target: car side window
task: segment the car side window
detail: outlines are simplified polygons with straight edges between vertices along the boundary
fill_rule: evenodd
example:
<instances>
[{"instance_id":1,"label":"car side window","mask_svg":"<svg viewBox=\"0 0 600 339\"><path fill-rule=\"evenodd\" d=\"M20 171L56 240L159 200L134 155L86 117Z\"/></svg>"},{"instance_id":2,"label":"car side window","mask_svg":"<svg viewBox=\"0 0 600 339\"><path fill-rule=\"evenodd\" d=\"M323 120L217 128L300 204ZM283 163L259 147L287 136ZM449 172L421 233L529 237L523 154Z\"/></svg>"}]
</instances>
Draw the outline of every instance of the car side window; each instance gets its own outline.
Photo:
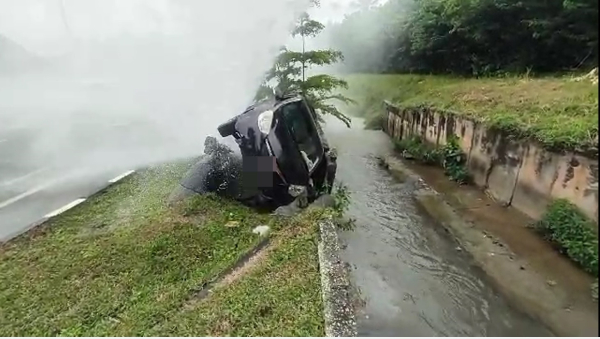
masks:
<instances>
[{"instance_id":1,"label":"car side window","mask_svg":"<svg viewBox=\"0 0 600 339\"><path fill-rule=\"evenodd\" d=\"M283 118L291 133L301 152L304 152L309 159L313 162L315 162L318 155L318 136L307 119L311 113L305 110L307 109L301 101L297 102L294 102L284 106L282 109Z\"/></svg>"},{"instance_id":2,"label":"car side window","mask_svg":"<svg viewBox=\"0 0 600 339\"><path fill-rule=\"evenodd\" d=\"M290 131L294 137L295 141L299 143L305 142L310 136L310 130L303 114L301 110L300 102L295 102L287 105L283 107L283 114L284 120Z\"/></svg>"}]
</instances>

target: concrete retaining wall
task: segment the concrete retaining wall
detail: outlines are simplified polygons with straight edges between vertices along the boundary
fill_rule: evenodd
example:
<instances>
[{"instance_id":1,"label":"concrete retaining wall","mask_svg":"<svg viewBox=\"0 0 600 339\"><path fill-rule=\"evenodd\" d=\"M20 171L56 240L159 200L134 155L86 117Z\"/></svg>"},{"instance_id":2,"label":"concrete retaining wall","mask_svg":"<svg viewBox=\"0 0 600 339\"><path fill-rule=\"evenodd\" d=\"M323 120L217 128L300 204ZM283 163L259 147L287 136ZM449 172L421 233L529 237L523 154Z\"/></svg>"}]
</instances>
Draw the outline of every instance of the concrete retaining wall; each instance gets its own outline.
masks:
<instances>
[{"instance_id":1,"label":"concrete retaining wall","mask_svg":"<svg viewBox=\"0 0 600 339\"><path fill-rule=\"evenodd\" d=\"M512 206L535 219L539 219L545 211L547 205L552 199L564 198L576 205L587 215L597 222L598 218L598 158L592 159L577 153L557 153L546 150L529 140L515 140L500 132L492 130L478 123L461 117L451 112L422 107L399 108L386 101L387 123L384 129L393 139L402 139L413 136L419 136L425 141L435 145L444 145L451 134L458 137L459 144L468 158L467 165L476 185L487 190L492 197L501 203Z\"/></svg>"}]
</instances>

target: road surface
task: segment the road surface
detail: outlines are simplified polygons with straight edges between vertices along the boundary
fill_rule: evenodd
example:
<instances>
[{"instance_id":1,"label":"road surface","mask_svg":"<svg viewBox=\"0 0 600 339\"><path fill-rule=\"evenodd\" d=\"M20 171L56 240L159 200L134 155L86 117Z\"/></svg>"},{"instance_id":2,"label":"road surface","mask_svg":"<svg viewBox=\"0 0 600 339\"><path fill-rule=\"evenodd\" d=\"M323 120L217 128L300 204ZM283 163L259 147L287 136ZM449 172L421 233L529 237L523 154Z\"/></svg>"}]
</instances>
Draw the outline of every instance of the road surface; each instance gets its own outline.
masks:
<instances>
[{"instance_id":1,"label":"road surface","mask_svg":"<svg viewBox=\"0 0 600 339\"><path fill-rule=\"evenodd\" d=\"M127 85L110 80L83 80L32 75L15 78L0 78L0 241L7 238L56 209L77 199L88 195L107 185L108 180L141 165L183 156L187 150L195 150L202 142L199 137L204 135L195 129L184 127L200 125L197 119L187 124L179 123L183 119L188 119L185 103L177 100L163 100L168 93L136 89L137 83ZM181 140L182 135L192 135Z\"/></svg>"},{"instance_id":2,"label":"road surface","mask_svg":"<svg viewBox=\"0 0 600 339\"><path fill-rule=\"evenodd\" d=\"M62 166L50 165L38 156L31 154L31 146L36 134L34 129L18 127L0 126L0 241L4 241L23 231L32 224L66 205L70 204L78 199L87 197L108 185L109 180L121 174L124 170L116 169L93 174L89 174L77 168L77 165L66 164Z\"/></svg>"}]
</instances>

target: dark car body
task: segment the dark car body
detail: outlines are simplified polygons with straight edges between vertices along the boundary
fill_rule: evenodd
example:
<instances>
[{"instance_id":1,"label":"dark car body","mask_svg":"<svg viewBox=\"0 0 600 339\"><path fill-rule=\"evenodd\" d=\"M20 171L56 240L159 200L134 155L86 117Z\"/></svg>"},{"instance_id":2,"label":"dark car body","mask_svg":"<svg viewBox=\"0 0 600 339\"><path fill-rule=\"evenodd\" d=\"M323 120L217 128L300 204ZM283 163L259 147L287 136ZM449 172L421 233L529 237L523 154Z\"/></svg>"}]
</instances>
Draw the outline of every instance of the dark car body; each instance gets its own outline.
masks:
<instances>
[{"instance_id":1,"label":"dark car body","mask_svg":"<svg viewBox=\"0 0 600 339\"><path fill-rule=\"evenodd\" d=\"M239 115L220 125L218 130L222 137L234 137L240 149L241 156L236 155L225 146L217 143L215 139L207 139L205 150L207 157L203 158L182 182L182 186L197 192L218 190L236 193L237 199L252 205L274 208L289 204L301 196L309 203L323 193L329 193L335 176L336 166L336 158L329 149L316 119L316 112L302 95L291 95L284 97L278 97L252 105ZM202 177L204 182L200 185Z\"/></svg>"}]
</instances>

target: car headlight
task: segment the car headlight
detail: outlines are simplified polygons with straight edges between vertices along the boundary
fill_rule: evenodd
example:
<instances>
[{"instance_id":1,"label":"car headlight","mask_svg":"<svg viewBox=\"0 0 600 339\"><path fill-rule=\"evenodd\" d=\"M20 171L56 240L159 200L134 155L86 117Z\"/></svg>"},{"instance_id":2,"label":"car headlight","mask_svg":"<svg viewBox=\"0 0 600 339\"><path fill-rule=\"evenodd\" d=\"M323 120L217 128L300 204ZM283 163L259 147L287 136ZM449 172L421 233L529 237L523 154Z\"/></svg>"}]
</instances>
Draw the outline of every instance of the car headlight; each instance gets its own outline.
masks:
<instances>
[{"instance_id":1,"label":"car headlight","mask_svg":"<svg viewBox=\"0 0 600 339\"><path fill-rule=\"evenodd\" d=\"M268 134L270 131L273 119L273 112L269 110L260 114L258 118L258 127L260 132L264 134Z\"/></svg>"},{"instance_id":2,"label":"car headlight","mask_svg":"<svg viewBox=\"0 0 600 339\"><path fill-rule=\"evenodd\" d=\"M288 193L293 197L295 198L299 196L304 192L305 192L306 188L305 186L294 185L290 185L288 189Z\"/></svg>"}]
</instances>

